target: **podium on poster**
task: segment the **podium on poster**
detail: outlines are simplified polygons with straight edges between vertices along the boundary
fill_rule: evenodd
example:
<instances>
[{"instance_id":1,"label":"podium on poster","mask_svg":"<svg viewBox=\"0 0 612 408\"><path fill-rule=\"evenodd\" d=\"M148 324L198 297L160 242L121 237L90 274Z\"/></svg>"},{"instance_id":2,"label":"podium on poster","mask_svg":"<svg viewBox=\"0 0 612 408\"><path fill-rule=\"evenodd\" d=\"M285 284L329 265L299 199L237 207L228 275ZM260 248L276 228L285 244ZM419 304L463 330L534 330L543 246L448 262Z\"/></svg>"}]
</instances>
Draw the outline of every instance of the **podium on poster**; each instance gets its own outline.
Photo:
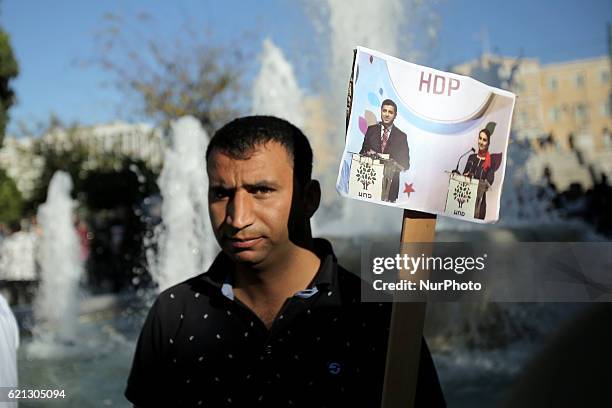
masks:
<instances>
[{"instance_id":1,"label":"podium on poster","mask_svg":"<svg viewBox=\"0 0 612 408\"><path fill-rule=\"evenodd\" d=\"M348 195L353 197L377 200L388 201L390 189L394 176L405 169L401 165L387 155L383 154L378 154L373 157L354 153L352 154L349 181Z\"/></svg>"},{"instance_id":2,"label":"podium on poster","mask_svg":"<svg viewBox=\"0 0 612 408\"><path fill-rule=\"evenodd\" d=\"M484 196L490 185L486 180L480 180L449 171L449 180L446 204L445 209L446 214L468 218L479 218L477 213Z\"/></svg>"}]
</instances>

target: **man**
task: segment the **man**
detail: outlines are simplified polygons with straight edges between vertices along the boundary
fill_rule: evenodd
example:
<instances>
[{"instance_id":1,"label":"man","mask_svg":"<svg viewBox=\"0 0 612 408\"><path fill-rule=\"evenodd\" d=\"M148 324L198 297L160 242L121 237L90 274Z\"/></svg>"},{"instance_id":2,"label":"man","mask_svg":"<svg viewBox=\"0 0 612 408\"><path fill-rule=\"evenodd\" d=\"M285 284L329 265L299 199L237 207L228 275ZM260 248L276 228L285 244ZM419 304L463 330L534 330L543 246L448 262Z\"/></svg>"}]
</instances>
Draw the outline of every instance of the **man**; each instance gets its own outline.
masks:
<instances>
[{"instance_id":1,"label":"man","mask_svg":"<svg viewBox=\"0 0 612 408\"><path fill-rule=\"evenodd\" d=\"M253 116L234 120L219 130L210 141L206 155L209 180L209 211L216 238L222 250L207 273L188 280L161 293L149 313L138 342L125 396L137 406L280 407L380 407L390 315L390 303L360 303L361 280L338 265L329 243L311 238L310 219L319 206L320 190L318 182L311 179L312 151L306 138L298 128L281 119L264 116ZM439 406L444 404L435 370L428 350L423 342L417 399L421 406Z\"/></svg>"},{"instance_id":2,"label":"man","mask_svg":"<svg viewBox=\"0 0 612 408\"><path fill-rule=\"evenodd\" d=\"M36 265L34 256L37 238L36 234L32 231L26 231L22 230L19 222L14 222L9 225L10 235L5 238L0 246L0 287L5 285L9 294L9 302L14 305L20 305L32 302L37 281Z\"/></svg>"},{"instance_id":3,"label":"man","mask_svg":"<svg viewBox=\"0 0 612 408\"><path fill-rule=\"evenodd\" d=\"M391 99L385 99L381 105L381 122L368 127L360 153L362 155L389 154L391 159L395 160L406 171L409 167L409 149L406 134L394 125L394 121L397 115L397 105ZM393 176L389 192L388 201L394 202L398 199L399 183L399 172Z\"/></svg>"}]
</instances>

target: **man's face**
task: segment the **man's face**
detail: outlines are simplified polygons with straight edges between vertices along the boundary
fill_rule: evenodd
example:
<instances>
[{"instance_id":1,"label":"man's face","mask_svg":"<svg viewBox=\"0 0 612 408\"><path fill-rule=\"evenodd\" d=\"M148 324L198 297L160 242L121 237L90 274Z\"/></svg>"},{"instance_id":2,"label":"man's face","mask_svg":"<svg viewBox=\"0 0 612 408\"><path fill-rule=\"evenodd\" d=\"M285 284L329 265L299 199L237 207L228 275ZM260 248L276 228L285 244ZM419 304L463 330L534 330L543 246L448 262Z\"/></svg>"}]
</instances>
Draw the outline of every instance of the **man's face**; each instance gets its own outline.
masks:
<instances>
[{"instance_id":1,"label":"man's face","mask_svg":"<svg viewBox=\"0 0 612 408\"><path fill-rule=\"evenodd\" d=\"M394 106L390 105L383 105L381 109L381 119L384 126L386 127L390 126L393 122L396 116L396 112Z\"/></svg>"},{"instance_id":2,"label":"man's face","mask_svg":"<svg viewBox=\"0 0 612 408\"><path fill-rule=\"evenodd\" d=\"M274 142L270 142L255 147L246 159L237 159L215 150L210 154L207 164L209 179L209 212L216 239L224 252L236 262L254 265L269 265L282 258L293 245L289 239L288 223L291 210L293 190L293 159L281 144Z\"/></svg>"}]
</instances>

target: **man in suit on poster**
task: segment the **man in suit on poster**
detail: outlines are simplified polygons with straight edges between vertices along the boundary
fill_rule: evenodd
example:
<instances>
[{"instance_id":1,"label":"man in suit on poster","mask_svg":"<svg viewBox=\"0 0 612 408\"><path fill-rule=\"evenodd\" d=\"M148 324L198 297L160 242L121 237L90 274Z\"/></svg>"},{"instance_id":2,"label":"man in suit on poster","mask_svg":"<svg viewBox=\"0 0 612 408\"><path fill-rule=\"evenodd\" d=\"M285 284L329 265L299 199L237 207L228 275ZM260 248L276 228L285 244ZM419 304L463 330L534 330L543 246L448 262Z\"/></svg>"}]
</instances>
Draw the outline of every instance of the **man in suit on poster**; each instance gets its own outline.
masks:
<instances>
[{"instance_id":1,"label":"man in suit on poster","mask_svg":"<svg viewBox=\"0 0 612 408\"><path fill-rule=\"evenodd\" d=\"M397 115L397 106L395 102L390 99L385 99L381 105L381 121L374 125L369 126L366 132L360 154L371 156L378 154L389 154L389 157L397 162L406 171L409 167L409 149L406 134L394 125L394 121ZM394 202L398 199L399 183L399 172L393 176L387 201Z\"/></svg>"}]
</instances>

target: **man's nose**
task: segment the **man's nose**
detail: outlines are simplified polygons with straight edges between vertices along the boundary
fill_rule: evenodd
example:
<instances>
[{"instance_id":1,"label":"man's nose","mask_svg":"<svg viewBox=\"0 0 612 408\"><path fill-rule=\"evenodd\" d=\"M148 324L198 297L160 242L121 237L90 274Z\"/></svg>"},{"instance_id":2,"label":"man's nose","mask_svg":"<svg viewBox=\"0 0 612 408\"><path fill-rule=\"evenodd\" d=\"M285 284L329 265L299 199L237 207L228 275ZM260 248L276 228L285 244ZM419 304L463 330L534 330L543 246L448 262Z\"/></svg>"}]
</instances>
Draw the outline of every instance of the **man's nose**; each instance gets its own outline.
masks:
<instances>
[{"instance_id":1,"label":"man's nose","mask_svg":"<svg viewBox=\"0 0 612 408\"><path fill-rule=\"evenodd\" d=\"M242 229L253 223L253 215L252 200L249 193L245 191L237 191L234 195L228 206L227 216L226 223L236 229Z\"/></svg>"}]
</instances>

